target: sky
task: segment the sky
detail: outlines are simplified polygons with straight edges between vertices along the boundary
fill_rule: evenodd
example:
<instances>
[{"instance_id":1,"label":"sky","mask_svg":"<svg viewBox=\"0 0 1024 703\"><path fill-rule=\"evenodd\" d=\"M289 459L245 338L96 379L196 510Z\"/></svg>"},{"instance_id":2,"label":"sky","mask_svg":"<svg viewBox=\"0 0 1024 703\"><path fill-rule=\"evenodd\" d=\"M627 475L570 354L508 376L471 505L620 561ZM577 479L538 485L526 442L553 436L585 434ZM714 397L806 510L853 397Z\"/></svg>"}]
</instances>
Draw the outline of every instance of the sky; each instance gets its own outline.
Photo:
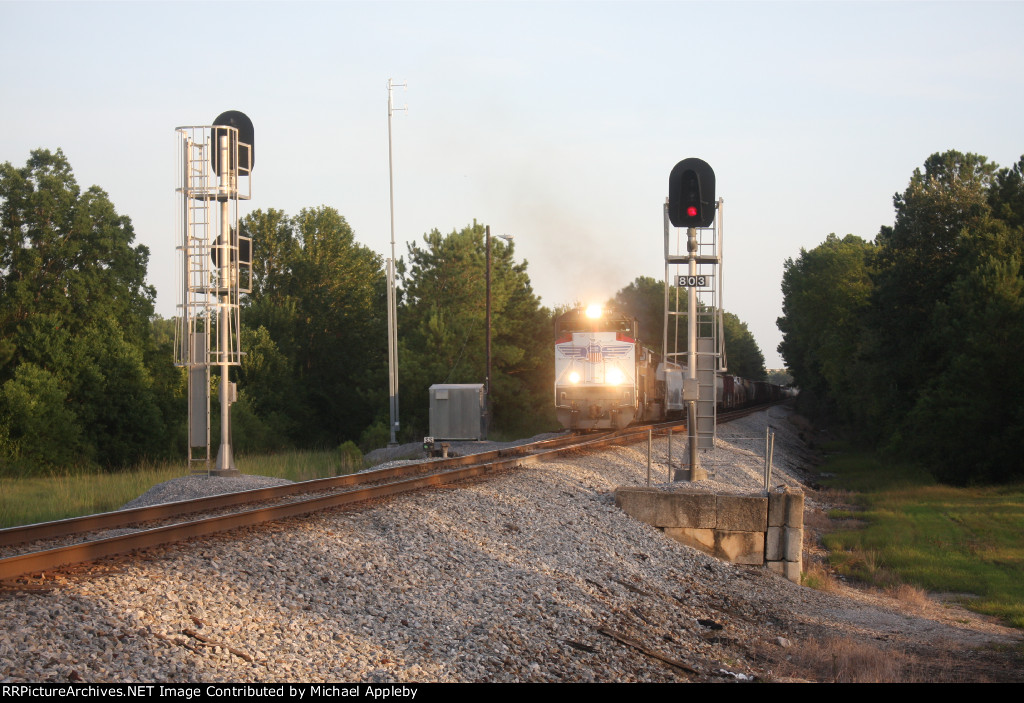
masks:
<instances>
[{"instance_id":1,"label":"sky","mask_svg":"<svg viewBox=\"0 0 1024 703\"><path fill-rule=\"evenodd\" d=\"M0 82L0 161L23 167L32 148L63 149L82 189L99 184L150 251L149 282L157 288L157 312L166 318L176 314L176 126L209 124L225 110L242 110L256 130L252 196L239 212L275 208L295 215L304 207L333 206L348 220L361 244L390 256L387 80L408 86L395 89L392 125L395 227L398 256L433 228L447 233L477 221L514 238L516 260L526 260L533 288L546 306L605 300L639 276L664 276L662 210L673 165L694 156L711 164L724 205L723 307L747 323L771 368L777 368L784 262L819 244L832 232L871 239L894 219L892 200L929 155L952 149L980 154L1009 167L1024 153L1021 116L1024 112L1024 2L524 2L15 2L0 0Z\"/></svg>"}]
</instances>

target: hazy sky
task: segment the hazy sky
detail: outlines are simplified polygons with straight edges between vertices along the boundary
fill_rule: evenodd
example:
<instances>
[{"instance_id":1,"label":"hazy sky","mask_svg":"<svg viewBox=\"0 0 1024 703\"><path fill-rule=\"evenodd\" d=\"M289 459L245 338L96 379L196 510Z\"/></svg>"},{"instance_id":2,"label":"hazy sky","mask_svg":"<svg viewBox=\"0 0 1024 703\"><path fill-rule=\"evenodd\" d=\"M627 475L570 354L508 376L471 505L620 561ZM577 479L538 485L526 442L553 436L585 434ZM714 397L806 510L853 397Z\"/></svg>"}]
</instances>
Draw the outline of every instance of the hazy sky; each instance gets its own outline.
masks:
<instances>
[{"instance_id":1,"label":"hazy sky","mask_svg":"<svg viewBox=\"0 0 1024 703\"><path fill-rule=\"evenodd\" d=\"M82 188L98 184L134 223L137 240L151 248L149 281L158 288L158 312L168 318L175 311L175 126L208 124L225 109L243 110L254 122L256 151L252 198L241 210L276 208L295 215L301 208L326 204L343 213L361 242L384 255L389 250L387 78L409 85L395 92L396 105L410 108L394 117L396 239L400 251L434 227L446 233L479 220L498 234L514 234L517 258L527 260L533 286L546 305L606 298L640 275L662 277L662 208L672 165L689 156L711 163L725 207L725 307L748 323L772 368L783 365L777 353L783 261L821 243L830 232L871 238L893 219L892 197L931 153L953 149L979 153L1006 167L1024 154L1024 4L1013 2L225 2L0 2L2 89L0 160L23 166L32 148L64 149Z\"/></svg>"}]
</instances>

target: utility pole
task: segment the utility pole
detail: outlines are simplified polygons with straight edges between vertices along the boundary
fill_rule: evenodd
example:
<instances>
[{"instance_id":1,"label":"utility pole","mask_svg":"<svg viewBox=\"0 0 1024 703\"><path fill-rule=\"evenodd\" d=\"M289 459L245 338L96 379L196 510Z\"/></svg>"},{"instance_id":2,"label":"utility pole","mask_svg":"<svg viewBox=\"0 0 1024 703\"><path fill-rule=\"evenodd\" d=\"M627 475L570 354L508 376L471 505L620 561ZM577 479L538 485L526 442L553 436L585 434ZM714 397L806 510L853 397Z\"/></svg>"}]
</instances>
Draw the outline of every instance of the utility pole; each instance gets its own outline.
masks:
<instances>
[{"instance_id":1,"label":"utility pole","mask_svg":"<svg viewBox=\"0 0 1024 703\"><path fill-rule=\"evenodd\" d=\"M394 209L392 129L391 125L393 112L407 110L407 106L394 109L392 95L393 88L399 86L389 78L387 83L388 95L388 126L389 172L391 256L387 261L388 315L389 400L390 408L390 436L389 447L397 444L396 434L399 428L398 360L397 355L397 311L395 234ZM400 87L407 88L407 83L402 83Z\"/></svg>"},{"instance_id":2,"label":"utility pole","mask_svg":"<svg viewBox=\"0 0 1024 703\"><path fill-rule=\"evenodd\" d=\"M486 262L485 274L486 288L486 344L485 409L486 418L485 431L485 440L489 430L491 419L491 290L491 246L490 225L485 226L486 252L485 258ZM513 240L513 235L497 235L508 243Z\"/></svg>"},{"instance_id":3,"label":"utility pole","mask_svg":"<svg viewBox=\"0 0 1024 703\"><path fill-rule=\"evenodd\" d=\"M490 225L485 226L486 250L485 258L486 262L485 274L486 296L486 359L485 388L485 411L486 415L484 435L484 439L487 439L491 422L491 283L490 279L491 265L491 250Z\"/></svg>"}]
</instances>

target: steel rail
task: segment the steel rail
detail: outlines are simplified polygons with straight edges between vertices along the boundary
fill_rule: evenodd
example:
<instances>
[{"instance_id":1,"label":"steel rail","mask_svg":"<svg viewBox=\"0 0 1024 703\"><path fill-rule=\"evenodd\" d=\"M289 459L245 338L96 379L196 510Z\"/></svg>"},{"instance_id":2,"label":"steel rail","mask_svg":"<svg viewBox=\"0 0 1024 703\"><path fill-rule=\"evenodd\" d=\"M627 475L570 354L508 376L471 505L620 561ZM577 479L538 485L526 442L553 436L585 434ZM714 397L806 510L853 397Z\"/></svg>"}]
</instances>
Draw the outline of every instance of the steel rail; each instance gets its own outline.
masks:
<instances>
[{"instance_id":1,"label":"steel rail","mask_svg":"<svg viewBox=\"0 0 1024 703\"><path fill-rule=\"evenodd\" d=\"M85 562L226 531L320 511L331 508L429 487L453 483L511 467L532 463L541 459L608 441L622 441L630 439L628 435L583 439L570 437L523 446L542 448L531 453L516 451L519 447L451 459L456 463L477 462L412 478L407 478L274 506L254 509L137 531L129 534L93 540L0 559L0 580L8 580L27 574ZM411 464L402 467L335 478L366 477L375 474L377 479L396 472L392 469L408 469L423 465ZM261 493L268 489L258 489L244 494ZM195 512L193 504L187 511Z\"/></svg>"},{"instance_id":2,"label":"steel rail","mask_svg":"<svg viewBox=\"0 0 1024 703\"><path fill-rule=\"evenodd\" d=\"M423 488L457 482L519 464L527 463L535 457L518 457L511 459L457 468L446 472L359 488L301 501L264 508L259 508L213 517L143 530L129 534L14 556L0 560L0 580L8 580L19 576L132 552L219 533L243 527L248 527Z\"/></svg>"},{"instance_id":3,"label":"steel rail","mask_svg":"<svg viewBox=\"0 0 1024 703\"><path fill-rule=\"evenodd\" d=\"M0 529L0 547L11 546L47 539L58 538L95 531L112 529L151 521L171 518L193 513L222 509L255 502L274 500L293 495L331 490L373 481L390 480L428 471L442 471L462 465L482 462L518 453L519 446L458 457L429 460L383 469L299 482L279 486L227 493L212 496L70 518L54 521ZM555 447L577 440L574 436L555 438L524 446L535 447Z\"/></svg>"},{"instance_id":4,"label":"steel rail","mask_svg":"<svg viewBox=\"0 0 1024 703\"><path fill-rule=\"evenodd\" d=\"M124 535L92 540L0 559L0 581L30 574L228 531L430 487L444 485L556 457L569 452L641 441L647 434L685 427L684 423L676 421L628 428L594 437L571 436L461 457L409 464L392 468L193 500L90 516L3 530L0 534L14 535L19 528L26 534L34 532L34 539L60 526L76 526L84 530L106 529L163 517L174 517L216 507L221 508L295 494L335 489L361 482L378 481L375 484L292 502L141 530ZM411 473L422 473L434 469L433 473L406 478Z\"/></svg>"}]
</instances>

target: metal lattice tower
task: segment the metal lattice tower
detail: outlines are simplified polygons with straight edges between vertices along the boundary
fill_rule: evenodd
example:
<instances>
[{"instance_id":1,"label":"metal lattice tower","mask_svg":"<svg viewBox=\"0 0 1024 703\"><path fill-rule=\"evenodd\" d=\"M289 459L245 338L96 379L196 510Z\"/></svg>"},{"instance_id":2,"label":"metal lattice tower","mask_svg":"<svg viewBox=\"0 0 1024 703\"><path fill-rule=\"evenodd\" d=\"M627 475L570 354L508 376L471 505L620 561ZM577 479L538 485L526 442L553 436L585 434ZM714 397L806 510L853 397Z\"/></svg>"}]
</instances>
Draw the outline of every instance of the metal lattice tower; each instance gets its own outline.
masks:
<instances>
[{"instance_id":1,"label":"metal lattice tower","mask_svg":"<svg viewBox=\"0 0 1024 703\"><path fill-rule=\"evenodd\" d=\"M241 141L244 136L251 140L251 123L240 113L224 113L216 122L229 115L240 115L248 125L248 136L236 126L221 125L177 127L178 142L177 237L179 291L176 322L175 365L188 368L188 459L190 468L211 475L238 475L231 448L230 405L236 398L235 384L229 381L228 368L241 364L240 323L240 295L250 292L252 282L251 239L240 235L238 219L238 201L250 199L252 157L252 144ZM210 369L215 366L220 368L221 443L215 467L211 461L211 432Z\"/></svg>"},{"instance_id":2,"label":"metal lattice tower","mask_svg":"<svg viewBox=\"0 0 1024 703\"><path fill-rule=\"evenodd\" d=\"M666 362L677 364L689 371L690 351L687 347L687 289L694 286L697 292L695 309L696 331L696 376L698 389L697 412L697 446L701 449L713 449L716 430L716 375L726 368L723 333L722 295L723 291L722 254L723 200L718 198L714 223L708 228L675 228L670 223L668 201L664 207L665 261L665 312L663 342Z\"/></svg>"}]
</instances>

